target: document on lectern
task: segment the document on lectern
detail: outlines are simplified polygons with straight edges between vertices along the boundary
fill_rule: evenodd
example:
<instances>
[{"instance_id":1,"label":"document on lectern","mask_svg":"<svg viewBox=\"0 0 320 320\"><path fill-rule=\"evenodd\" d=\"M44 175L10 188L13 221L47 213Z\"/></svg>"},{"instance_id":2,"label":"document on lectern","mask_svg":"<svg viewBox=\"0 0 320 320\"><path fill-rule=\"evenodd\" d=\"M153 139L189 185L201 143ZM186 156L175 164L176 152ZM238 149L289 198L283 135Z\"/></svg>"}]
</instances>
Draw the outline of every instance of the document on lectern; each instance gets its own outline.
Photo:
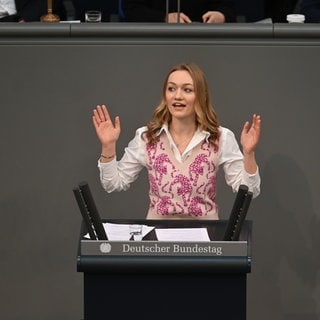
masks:
<instances>
[{"instance_id":1,"label":"document on lectern","mask_svg":"<svg viewBox=\"0 0 320 320\"><path fill-rule=\"evenodd\" d=\"M166 229L157 229L155 230L158 241L182 242L200 242L205 241L209 242L210 240L208 233L206 228L168 228Z\"/></svg>"},{"instance_id":2,"label":"document on lectern","mask_svg":"<svg viewBox=\"0 0 320 320\"><path fill-rule=\"evenodd\" d=\"M127 241L131 238L130 229L130 224L122 224L108 223L104 223L103 225L105 229L107 236L109 240L120 241ZM145 225L141 225L141 236L143 237L149 233L150 231L154 229L154 227Z\"/></svg>"},{"instance_id":3,"label":"document on lectern","mask_svg":"<svg viewBox=\"0 0 320 320\"><path fill-rule=\"evenodd\" d=\"M103 226L109 241L129 241L132 235L130 233L130 224L125 224L107 223L103 223ZM141 225L141 236L143 237L153 230L154 228L153 226ZM89 234L85 234L84 238L89 238Z\"/></svg>"}]
</instances>

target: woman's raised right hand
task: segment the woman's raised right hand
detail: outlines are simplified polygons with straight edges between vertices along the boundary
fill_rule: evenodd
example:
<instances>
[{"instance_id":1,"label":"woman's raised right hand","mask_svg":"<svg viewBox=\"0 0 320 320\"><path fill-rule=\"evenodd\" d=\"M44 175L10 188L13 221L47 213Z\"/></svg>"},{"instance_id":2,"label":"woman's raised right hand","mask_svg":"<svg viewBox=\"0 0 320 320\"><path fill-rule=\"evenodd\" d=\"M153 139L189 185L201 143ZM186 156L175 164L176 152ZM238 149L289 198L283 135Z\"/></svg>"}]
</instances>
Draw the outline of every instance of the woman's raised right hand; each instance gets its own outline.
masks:
<instances>
[{"instance_id":1,"label":"woman's raised right hand","mask_svg":"<svg viewBox=\"0 0 320 320\"><path fill-rule=\"evenodd\" d=\"M113 144L115 144L119 137L121 129L120 126L120 121L119 116L115 117L114 124L112 122L110 118L109 114L105 105L98 105L93 111L93 118L92 116L94 126L98 137L103 147L109 147Z\"/></svg>"}]
</instances>

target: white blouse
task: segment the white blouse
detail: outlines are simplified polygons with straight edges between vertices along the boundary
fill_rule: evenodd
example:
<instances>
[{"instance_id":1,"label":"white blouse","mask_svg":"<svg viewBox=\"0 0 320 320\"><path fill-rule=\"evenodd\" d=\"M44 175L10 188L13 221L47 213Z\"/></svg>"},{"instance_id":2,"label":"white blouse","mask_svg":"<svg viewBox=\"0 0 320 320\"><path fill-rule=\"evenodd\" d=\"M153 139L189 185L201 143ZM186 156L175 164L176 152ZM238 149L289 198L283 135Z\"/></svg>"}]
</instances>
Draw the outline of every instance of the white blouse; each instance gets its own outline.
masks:
<instances>
[{"instance_id":1,"label":"white blouse","mask_svg":"<svg viewBox=\"0 0 320 320\"><path fill-rule=\"evenodd\" d=\"M146 165L146 142L141 135L146 131L147 127L144 126L136 130L135 136L130 142L126 148L123 157L118 161L115 159L109 162L105 163L98 161L98 166L100 173L100 180L103 187L108 193L115 191L127 190L132 182L136 180L140 172ZM243 155L240 150L233 132L226 128L220 126L219 151L219 166L223 167L226 182L236 193L241 184L248 185L249 191L253 192L253 197L259 196L260 191L260 179L259 170L254 174L247 173L244 168ZM202 141L209 138L210 132L197 130L183 154L180 153L172 138L167 125L164 125L159 132L159 134L164 131L167 135L169 139L171 148L177 160L181 162L185 161L190 154L192 149Z\"/></svg>"}]
</instances>

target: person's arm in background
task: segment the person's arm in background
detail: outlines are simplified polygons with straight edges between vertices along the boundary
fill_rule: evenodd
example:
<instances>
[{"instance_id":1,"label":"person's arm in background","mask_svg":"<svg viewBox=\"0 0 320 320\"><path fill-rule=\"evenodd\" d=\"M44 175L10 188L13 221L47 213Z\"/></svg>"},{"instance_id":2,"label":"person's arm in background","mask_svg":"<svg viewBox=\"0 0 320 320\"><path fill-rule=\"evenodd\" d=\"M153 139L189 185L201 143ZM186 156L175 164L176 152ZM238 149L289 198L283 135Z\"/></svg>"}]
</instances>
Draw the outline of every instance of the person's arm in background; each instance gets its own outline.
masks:
<instances>
[{"instance_id":1,"label":"person's arm in background","mask_svg":"<svg viewBox=\"0 0 320 320\"><path fill-rule=\"evenodd\" d=\"M41 16L46 13L47 7L44 1L34 0L16 0L17 10L19 18L20 16L20 21L27 22L33 22L40 21Z\"/></svg>"},{"instance_id":2,"label":"person's arm in background","mask_svg":"<svg viewBox=\"0 0 320 320\"><path fill-rule=\"evenodd\" d=\"M210 9L207 14L206 13L203 17L204 22L211 23L236 22L236 11L234 1L230 0L211 0L210 3ZM211 14L214 13L216 14ZM223 19L224 16L224 21Z\"/></svg>"},{"instance_id":3,"label":"person's arm in background","mask_svg":"<svg viewBox=\"0 0 320 320\"><path fill-rule=\"evenodd\" d=\"M151 0L122 0L122 7L124 14L126 22L165 22L166 16L165 7L166 9L166 0L157 0L159 1Z\"/></svg>"}]
</instances>

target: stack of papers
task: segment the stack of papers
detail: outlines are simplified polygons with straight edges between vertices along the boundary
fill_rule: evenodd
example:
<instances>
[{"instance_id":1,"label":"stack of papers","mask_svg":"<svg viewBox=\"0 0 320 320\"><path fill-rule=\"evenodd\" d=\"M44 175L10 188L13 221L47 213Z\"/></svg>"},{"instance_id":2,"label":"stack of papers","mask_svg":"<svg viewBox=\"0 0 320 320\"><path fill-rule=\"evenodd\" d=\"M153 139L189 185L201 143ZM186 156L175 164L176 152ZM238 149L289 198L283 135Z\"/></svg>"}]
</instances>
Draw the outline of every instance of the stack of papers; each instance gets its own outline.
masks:
<instances>
[{"instance_id":1,"label":"stack of papers","mask_svg":"<svg viewBox=\"0 0 320 320\"><path fill-rule=\"evenodd\" d=\"M168 228L164 229L157 229L155 230L157 238L160 241L183 242L193 242L210 241L210 239L206 228Z\"/></svg>"},{"instance_id":2,"label":"stack of papers","mask_svg":"<svg viewBox=\"0 0 320 320\"><path fill-rule=\"evenodd\" d=\"M206 228L170 228L156 229L152 226L142 225L142 237L146 236L150 232L155 229L156 236L158 241L181 242L209 242L210 240L208 233ZM107 223L103 223L103 224L108 240L113 241L129 241L133 235L130 232L130 224L121 224ZM84 237L90 239L89 234L86 234Z\"/></svg>"},{"instance_id":3,"label":"stack of papers","mask_svg":"<svg viewBox=\"0 0 320 320\"><path fill-rule=\"evenodd\" d=\"M123 224L103 223L108 238L109 240L122 241L129 241L132 235L130 234L130 230L129 228L130 224ZM142 238L155 228L146 225L142 225Z\"/></svg>"}]
</instances>

